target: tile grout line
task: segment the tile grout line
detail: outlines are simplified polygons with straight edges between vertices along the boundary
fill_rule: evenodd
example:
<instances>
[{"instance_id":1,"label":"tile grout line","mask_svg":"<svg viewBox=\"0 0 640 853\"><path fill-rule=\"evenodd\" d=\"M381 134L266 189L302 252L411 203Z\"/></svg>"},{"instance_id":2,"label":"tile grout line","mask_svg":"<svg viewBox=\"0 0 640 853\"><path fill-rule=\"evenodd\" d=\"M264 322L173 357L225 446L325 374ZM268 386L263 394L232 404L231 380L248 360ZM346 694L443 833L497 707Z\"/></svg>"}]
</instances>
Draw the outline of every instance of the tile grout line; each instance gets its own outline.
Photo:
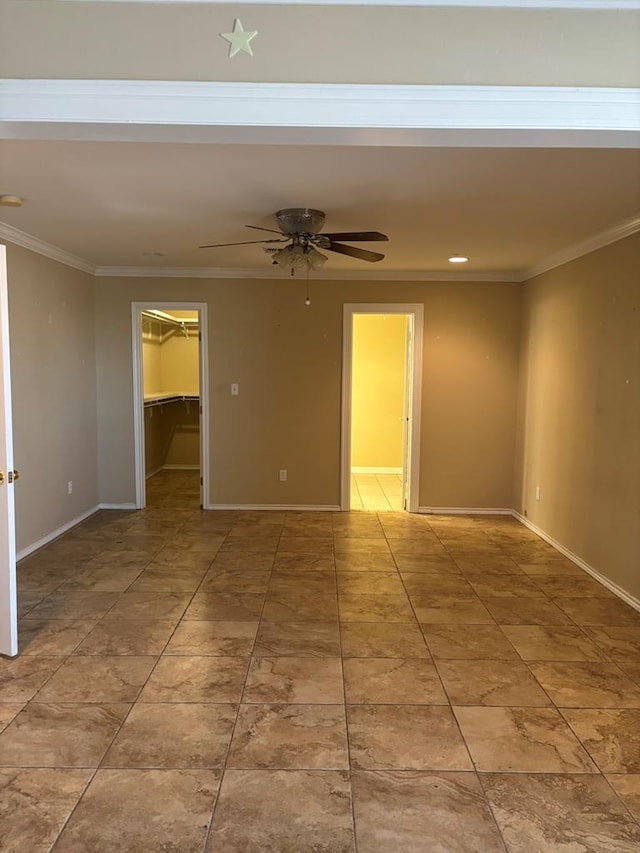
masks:
<instances>
[{"instance_id":1,"label":"tile grout line","mask_svg":"<svg viewBox=\"0 0 640 853\"><path fill-rule=\"evenodd\" d=\"M268 590L271 583L274 562L282 535L283 523L278 537L265 592L260 615L253 642L251 654L249 655L243 684L238 697L236 713L224 758L220 767L220 778L218 787L211 811L202 849L203 853L205 853L211 837L217 810L227 769L227 765L241 710L245 691L251 669L256 640L262 624L264 609L266 605Z\"/></svg>"},{"instance_id":2,"label":"tile grout line","mask_svg":"<svg viewBox=\"0 0 640 853\"><path fill-rule=\"evenodd\" d=\"M338 634L340 651L340 662L342 677L343 700L345 733L348 781L349 785L350 813L354 853L357 853L358 846L353 784L353 769L351 757L351 743L349 731L348 708L346 690L346 681L344 665L343 628L340 611L339 591L337 579L337 569L335 561L335 526L332 518L333 532L332 542L334 553L334 571L336 582L335 590Z\"/></svg>"}]
</instances>

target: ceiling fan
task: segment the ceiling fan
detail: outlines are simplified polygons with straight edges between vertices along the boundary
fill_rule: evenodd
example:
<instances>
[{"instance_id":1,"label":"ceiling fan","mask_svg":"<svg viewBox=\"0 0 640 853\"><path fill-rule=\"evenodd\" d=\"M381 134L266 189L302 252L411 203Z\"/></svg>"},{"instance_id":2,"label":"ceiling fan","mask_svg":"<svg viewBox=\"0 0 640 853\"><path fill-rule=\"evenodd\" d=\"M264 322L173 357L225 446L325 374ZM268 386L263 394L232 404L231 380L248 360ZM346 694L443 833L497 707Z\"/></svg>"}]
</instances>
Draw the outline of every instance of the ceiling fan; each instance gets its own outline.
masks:
<instances>
[{"instance_id":1,"label":"ceiling fan","mask_svg":"<svg viewBox=\"0 0 640 853\"><path fill-rule=\"evenodd\" d=\"M370 262L377 262L386 257L381 253L346 245L341 241L346 240L358 242L387 241L389 237L377 231L321 233L325 218L325 213L319 210L304 208L289 208L275 212L278 230L249 225L245 227L281 235L277 237L260 240L206 245L198 248L214 248L261 243L265 244L265 249L272 257L274 263L291 269L291 274L295 275L295 269L319 269L328 259L317 248L334 252ZM288 244L280 248L273 247L269 244Z\"/></svg>"}]
</instances>

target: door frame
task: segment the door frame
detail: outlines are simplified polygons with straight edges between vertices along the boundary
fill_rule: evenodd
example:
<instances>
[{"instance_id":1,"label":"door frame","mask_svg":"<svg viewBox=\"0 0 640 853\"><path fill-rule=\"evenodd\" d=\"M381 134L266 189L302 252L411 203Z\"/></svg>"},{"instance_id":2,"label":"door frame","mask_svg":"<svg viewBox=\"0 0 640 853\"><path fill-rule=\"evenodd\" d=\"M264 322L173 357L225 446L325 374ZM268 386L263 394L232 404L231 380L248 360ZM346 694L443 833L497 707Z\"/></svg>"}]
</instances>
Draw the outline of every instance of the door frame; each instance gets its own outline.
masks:
<instances>
[{"instance_id":1,"label":"door frame","mask_svg":"<svg viewBox=\"0 0 640 853\"><path fill-rule=\"evenodd\" d=\"M351 442L352 370L353 346L353 316L359 314L386 314L407 315L413 325L412 372L410 387L411 399L411 409L413 414L407 451L409 457L408 472L408 491L407 512L418 512L419 505L420 439L424 308L423 304L393 303L344 303L343 310L342 398L341 437L340 504L342 511L350 511Z\"/></svg>"},{"instance_id":2,"label":"door frame","mask_svg":"<svg viewBox=\"0 0 640 853\"><path fill-rule=\"evenodd\" d=\"M132 323L133 373L133 396L135 465L136 509L143 509L146 505L146 482L144 426L144 395L141 321L143 311L153 309L198 311L199 319L199 376L200 444L201 508L208 508L210 491L209 476L209 380L207 303L199 302L178 302L159 299L154 301L132 302L131 317Z\"/></svg>"},{"instance_id":3,"label":"door frame","mask_svg":"<svg viewBox=\"0 0 640 853\"><path fill-rule=\"evenodd\" d=\"M0 243L0 386L2 393L0 421L4 429L2 452L3 461L5 466L0 502L3 548L0 557L0 655L11 657L18 655L17 600L17 590L13 459L12 401L11 388L8 301L8 282L6 252L6 246Z\"/></svg>"}]
</instances>

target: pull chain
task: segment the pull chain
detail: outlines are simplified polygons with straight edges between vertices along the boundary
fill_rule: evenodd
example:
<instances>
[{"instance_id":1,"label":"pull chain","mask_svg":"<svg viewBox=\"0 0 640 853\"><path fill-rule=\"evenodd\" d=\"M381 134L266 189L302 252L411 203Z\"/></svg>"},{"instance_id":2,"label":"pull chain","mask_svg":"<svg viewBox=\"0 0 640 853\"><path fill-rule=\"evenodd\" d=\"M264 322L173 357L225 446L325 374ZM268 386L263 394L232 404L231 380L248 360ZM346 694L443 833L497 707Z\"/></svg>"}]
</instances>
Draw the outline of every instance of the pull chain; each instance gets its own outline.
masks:
<instances>
[{"instance_id":1,"label":"pull chain","mask_svg":"<svg viewBox=\"0 0 640 853\"><path fill-rule=\"evenodd\" d=\"M309 266L307 263L306 274L306 296L304 304L307 306L311 305L310 293L309 274Z\"/></svg>"}]
</instances>

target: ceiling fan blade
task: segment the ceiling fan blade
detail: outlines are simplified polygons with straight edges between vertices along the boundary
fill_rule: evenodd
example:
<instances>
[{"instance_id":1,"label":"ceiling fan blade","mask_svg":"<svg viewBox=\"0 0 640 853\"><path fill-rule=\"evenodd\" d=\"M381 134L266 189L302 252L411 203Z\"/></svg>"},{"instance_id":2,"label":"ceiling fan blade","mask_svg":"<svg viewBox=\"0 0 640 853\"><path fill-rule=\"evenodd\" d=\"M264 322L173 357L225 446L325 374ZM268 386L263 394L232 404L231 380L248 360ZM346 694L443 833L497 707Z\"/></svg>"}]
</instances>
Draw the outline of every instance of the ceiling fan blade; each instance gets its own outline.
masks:
<instances>
[{"instance_id":1,"label":"ceiling fan blade","mask_svg":"<svg viewBox=\"0 0 640 853\"><path fill-rule=\"evenodd\" d=\"M380 253L345 245L338 243L331 242L330 245L322 246L322 249L331 251L363 260L371 262L376 262L384 259L385 255Z\"/></svg>"},{"instance_id":2,"label":"ceiling fan blade","mask_svg":"<svg viewBox=\"0 0 640 853\"><path fill-rule=\"evenodd\" d=\"M345 240L358 242L375 241L388 241L388 236L376 231L363 231L361 232L350 232L328 233L323 232L320 236L325 237L331 240Z\"/></svg>"},{"instance_id":3,"label":"ceiling fan blade","mask_svg":"<svg viewBox=\"0 0 640 853\"><path fill-rule=\"evenodd\" d=\"M245 227L257 230L268 231L266 232L281 234L281 232L277 230L262 227L258 226L249 225L245 225Z\"/></svg>"},{"instance_id":4,"label":"ceiling fan blade","mask_svg":"<svg viewBox=\"0 0 640 853\"><path fill-rule=\"evenodd\" d=\"M276 238L272 239L268 239L253 241L248 241L236 242L220 244L211 244L207 245L199 246L199 248L214 248L232 246L248 245L252 244L265 243L278 243L287 242L287 238L281 238L279 239Z\"/></svg>"}]
</instances>

